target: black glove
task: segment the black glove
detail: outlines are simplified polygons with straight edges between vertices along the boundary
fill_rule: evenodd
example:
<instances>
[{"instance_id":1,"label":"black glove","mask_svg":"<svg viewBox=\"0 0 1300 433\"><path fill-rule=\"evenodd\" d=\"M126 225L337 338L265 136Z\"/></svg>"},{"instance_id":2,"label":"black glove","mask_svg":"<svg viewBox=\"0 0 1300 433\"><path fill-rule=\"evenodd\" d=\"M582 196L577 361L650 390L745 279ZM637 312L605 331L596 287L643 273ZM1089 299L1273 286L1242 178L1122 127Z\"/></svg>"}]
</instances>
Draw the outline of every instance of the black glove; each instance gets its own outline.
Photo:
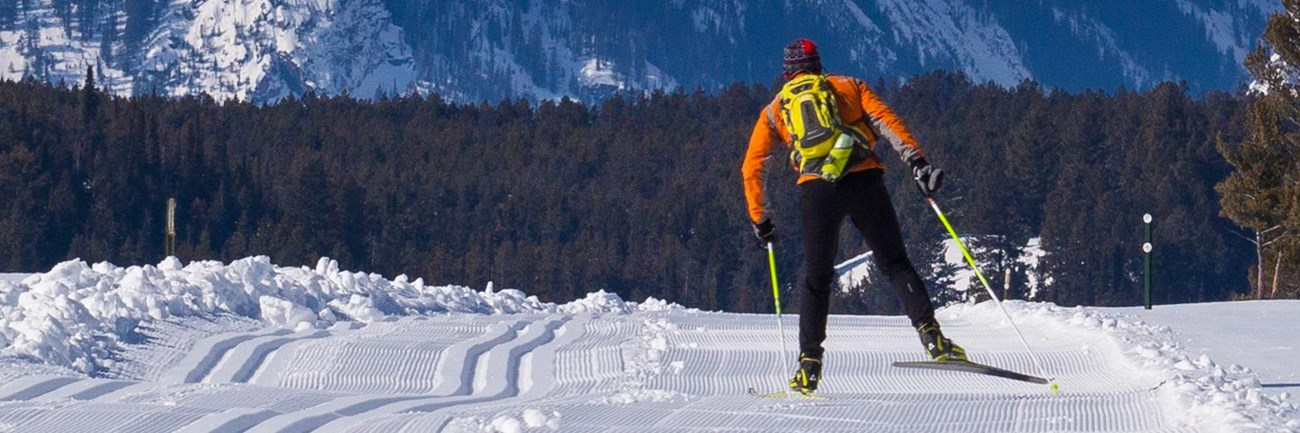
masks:
<instances>
[{"instance_id":1,"label":"black glove","mask_svg":"<svg viewBox=\"0 0 1300 433\"><path fill-rule=\"evenodd\" d=\"M753 223L753 232L755 236L764 247L767 243L775 243L777 237L774 225L769 218L764 218L763 220L757 223Z\"/></svg>"},{"instance_id":2,"label":"black glove","mask_svg":"<svg viewBox=\"0 0 1300 433\"><path fill-rule=\"evenodd\" d=\"M923 158L918 158L912 162L912 170L914 178L922 191L927 197L932 196L942 187L943 171L932 166Z\"/></svg>"}]
</instances>

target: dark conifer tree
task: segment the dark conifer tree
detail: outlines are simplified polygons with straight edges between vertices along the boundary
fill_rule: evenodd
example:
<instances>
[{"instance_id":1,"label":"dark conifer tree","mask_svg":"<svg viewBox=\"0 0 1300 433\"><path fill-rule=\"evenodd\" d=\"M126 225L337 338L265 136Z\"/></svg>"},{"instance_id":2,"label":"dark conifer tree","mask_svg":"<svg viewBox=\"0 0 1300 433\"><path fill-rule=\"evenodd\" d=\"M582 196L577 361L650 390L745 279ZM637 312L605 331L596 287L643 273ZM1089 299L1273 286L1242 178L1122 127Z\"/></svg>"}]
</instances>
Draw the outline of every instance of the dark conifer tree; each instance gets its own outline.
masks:
<instances>
[{"instance_id":1,"label":"dark conifer tree","mask_svg":"<svg viewBox=\"0 0 1300 433\"><path fill-rule=\"evenodd\" d=\"M1221 193L1221 214L1252 233L1244 237L1255 249L1255 264L1250 271L1255 298L1275 297L1280 292L1283 296L1300 297L1300 284L1295 277L1300 274L1300 218L1296 211L1300 206L1300 142L1300 97L1296 96L1300 57L1300 0L1283 0L1284 10L1271 16L1260 44L1244 63L1256 81L1252 84L1252 101L1247 117L1245 139L1238 143L1220 139L1217 148L1235 170L1215 188ZM1276 284L1265 281L1271 275Z\"/></svg>"}]
</instances>

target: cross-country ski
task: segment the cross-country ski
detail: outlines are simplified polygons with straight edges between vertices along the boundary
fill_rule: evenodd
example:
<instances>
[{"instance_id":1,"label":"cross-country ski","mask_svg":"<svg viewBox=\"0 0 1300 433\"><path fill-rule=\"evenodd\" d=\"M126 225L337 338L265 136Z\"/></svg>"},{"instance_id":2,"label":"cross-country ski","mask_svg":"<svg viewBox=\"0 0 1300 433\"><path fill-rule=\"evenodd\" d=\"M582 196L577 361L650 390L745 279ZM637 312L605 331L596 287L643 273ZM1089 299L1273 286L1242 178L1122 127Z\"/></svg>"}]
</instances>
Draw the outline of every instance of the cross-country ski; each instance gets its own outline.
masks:
<instances>
[{"instance_id":1,"label":"cross-country ski","mask_svg":"<svg viewBox=\"0 0 1300 433\"><path fill-rule=\"evenodd\" d=\"M1038 384L1049 384L1048 379L969 361L896 361L891 364L895 367L953 371L982 374Z\"/></svg>"}]
</instances>

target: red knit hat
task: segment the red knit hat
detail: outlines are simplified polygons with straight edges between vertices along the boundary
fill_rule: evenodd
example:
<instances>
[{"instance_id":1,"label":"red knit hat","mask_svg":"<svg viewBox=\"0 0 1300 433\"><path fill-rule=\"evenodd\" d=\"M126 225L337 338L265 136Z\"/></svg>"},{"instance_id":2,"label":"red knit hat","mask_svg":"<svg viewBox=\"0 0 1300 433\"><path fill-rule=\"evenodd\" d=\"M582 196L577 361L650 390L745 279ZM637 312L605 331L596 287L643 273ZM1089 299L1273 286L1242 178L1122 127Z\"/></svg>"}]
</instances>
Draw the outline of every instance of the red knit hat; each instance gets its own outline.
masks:
<instances>
[{"instance_id":1,"label":"red knit hat","mask_svg":"<svg viewBox=\"0 0 1300 433\"><path fill-rule=\"evenodd\" d=\"M807 39L799 38L789 43L784 49L783 64L783 69L784 75L787 79L793 76L799 72L807 72L818 74L822 73L822 67L818 50L816 44Z\"/></svg>"}]
</instances>

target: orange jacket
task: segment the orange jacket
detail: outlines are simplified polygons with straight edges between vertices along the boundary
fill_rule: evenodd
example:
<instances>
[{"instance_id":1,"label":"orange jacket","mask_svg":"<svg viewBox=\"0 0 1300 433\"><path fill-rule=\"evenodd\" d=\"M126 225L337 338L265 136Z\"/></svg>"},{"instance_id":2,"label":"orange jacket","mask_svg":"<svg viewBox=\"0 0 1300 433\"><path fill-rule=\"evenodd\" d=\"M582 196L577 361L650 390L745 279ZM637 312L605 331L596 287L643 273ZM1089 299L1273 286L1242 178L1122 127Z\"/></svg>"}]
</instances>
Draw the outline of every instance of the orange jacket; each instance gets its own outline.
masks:
<instances>
[{"instance_id":1,"label":"orange jacket","mask_svg":"<svg viewBox=\"0 0 1300 433\"><path fill-rule=\"evenodd\" d=\"M854 126L867 134L867 145L873 152L866 159L848 168L846 173L885 168L873 151L879 138L884 138L906 163L923 157L923 152L910 132L895 113L863 82L851 77L832 75L829 79L836 95L836 106L842 123ZM766 164L778 140L785 144L785 149L790 150L790 138L782 120L779 96L764 108L756 121L742 166L742 177L751 220L756 223L762 221L766 214L764 188L766 173ZM800 183L820 179L815 174L804 174L796 181Z\"/></svg>"}]
</instances>

